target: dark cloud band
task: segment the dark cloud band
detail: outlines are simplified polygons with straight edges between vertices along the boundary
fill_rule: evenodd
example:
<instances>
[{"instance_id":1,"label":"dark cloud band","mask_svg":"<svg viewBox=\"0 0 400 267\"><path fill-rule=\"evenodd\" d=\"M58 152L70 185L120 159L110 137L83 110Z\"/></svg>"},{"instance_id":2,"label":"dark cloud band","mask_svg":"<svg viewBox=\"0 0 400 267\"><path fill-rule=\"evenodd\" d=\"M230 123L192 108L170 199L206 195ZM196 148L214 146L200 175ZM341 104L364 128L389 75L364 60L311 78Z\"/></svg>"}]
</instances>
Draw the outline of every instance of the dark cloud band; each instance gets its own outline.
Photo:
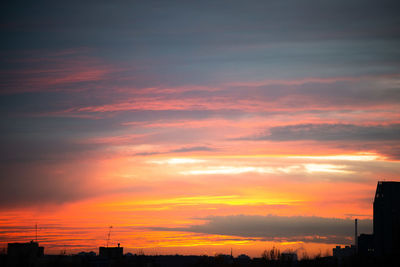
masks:
<instances>
[{"instance_id":1,"label":"dark cloud band","mask_svg":"<svg viewBox=\"0 0 400 267\"><path fill-rule=\"evenodd\" d=\"M153 230L168 231L179 231L200 233L221 235L236 236L248 238L258 238L264 240L296 241L326 243L339 243L343 244L350 243L353 235L354 223L353 219L346 219L315 217L306 217L300 216L290 217L269 215L265 216L237 215L231 216L212 216L203 219L207 222L203 224L186 227L172 228L152 228ZM359 222L359 231L363 233L370 233L372 229L372 221L367 219L361 219Z\"/></svg>"},{"instance_id":2,"label":"dark cloud band","mask_svg":"<svg viewBox=\"0 0 400 267\"><path fill-rule=\"evenodd\" d=\"M286 141L313 140L318 141L347 141L345 140L354 141L384 141L389 140L396 141L400 140L400 124L369 126L365 126L346 124L301 124L297 125L281 126L271 128L267 133L254 137L248 139L259 140Z\"/></svg>"}]
</instances>

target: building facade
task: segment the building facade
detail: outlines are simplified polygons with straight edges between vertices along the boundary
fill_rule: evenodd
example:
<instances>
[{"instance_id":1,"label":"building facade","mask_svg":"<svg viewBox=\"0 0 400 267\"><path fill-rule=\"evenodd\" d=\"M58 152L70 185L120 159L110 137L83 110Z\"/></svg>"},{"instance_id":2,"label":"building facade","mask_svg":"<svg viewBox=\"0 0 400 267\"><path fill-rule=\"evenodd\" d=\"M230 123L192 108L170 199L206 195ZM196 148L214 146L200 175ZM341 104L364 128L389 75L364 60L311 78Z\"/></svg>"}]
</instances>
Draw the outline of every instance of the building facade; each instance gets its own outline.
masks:
<instances>
[{"instance_id":1,"label":"building facade","mask_svg":"<svg viewBox=\"0 0 400 267\"><path fill-rule=\"evenodd\" d=\"M374 242L374 246L375 256L382 257L394 255L400 255L400 182L393 182L379 181L377 187L373 207L373 220Z\"/></svg>"}]
</instances>

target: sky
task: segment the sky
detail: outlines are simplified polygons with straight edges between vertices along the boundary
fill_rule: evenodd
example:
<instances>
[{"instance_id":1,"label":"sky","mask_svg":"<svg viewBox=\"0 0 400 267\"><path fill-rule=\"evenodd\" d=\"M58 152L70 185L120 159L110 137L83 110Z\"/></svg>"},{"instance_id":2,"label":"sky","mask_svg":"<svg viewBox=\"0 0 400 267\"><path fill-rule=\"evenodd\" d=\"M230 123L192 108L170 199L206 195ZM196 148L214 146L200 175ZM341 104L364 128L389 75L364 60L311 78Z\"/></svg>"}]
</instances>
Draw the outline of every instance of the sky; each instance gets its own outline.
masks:
<instances>
[{"instance_id":1,"label":"sky","mask_svg":"<svg viewBox=\"0 0 400 267\"><path fill-rule=\"evenodd\" d=\"M126 252L152 254L214 255L220 253L247 254L256 258L265 250L274 246L283 251L294 251L301 255L329 254L336 245L349 245L353 243L354 218L359 218L359 233L372 233L372 204L377 181L400 181L400 3L396 1L345 0L329 1L306 0L228 1L72 1L61 3L54 1L5 1L0 10L0 192L0 248L5 248L9 242L27 242L36 238L49 254L97 251L99 246L105 246L111 225L109 245L121 244Z\"/></svg>"}]
</instances>

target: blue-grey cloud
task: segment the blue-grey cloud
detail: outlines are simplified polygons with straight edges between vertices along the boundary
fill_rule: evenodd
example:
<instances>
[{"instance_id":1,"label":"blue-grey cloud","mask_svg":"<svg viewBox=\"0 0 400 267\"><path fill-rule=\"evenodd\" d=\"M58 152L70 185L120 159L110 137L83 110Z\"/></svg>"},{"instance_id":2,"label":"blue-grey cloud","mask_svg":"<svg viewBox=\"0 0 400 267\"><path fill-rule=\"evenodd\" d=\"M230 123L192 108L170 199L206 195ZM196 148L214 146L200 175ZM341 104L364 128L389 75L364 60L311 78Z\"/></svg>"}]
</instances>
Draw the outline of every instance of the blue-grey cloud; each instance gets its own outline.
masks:
<instances>
[{"instance_id":1,"label":"blue-grey cloud","mask_svg":"<svg viewBox=\"0 0 400 267\"><path fill-rule=\"evenodd\" d=\"M373 126L365 126L346 124L298 124L300 125L295 125L272 127L264 134L249 138L255 140L289 141L313 140L318 141L396 141L400 140L400 124L383 125Z\"/></svg>"},{"instance_id":2,"label":"blue-grey cloud","mask_svg":"<svg viewBox=\"0 0 400 267\"><path fill-rule=\"evenodd\" d=\"M207 146L195 146L191 147L184 147L177 149L171 151L171 152L180 153L190 152L203 151L212 151L216 150L212 148Z\"/></svg>"},{"instance_id":3,"label":"blue-grey cloud","mask_svg":"<svg viewBox=\"0 0 400 267\"><path fill-rule=\"evenodd\" d=\"M291 77L309 75L347 75L357 73L369 74L376 72L384 73L398 70L399 50L398 12L400 4L396 0L378 1L367 0L323 2L312 0L297 2L288 0L280 1L224 1L204 1L200 3L192 1L115 1L111 3L104 1L89 2L73 1L64 4L62 9L52 1L36 1L34 5L27 0L25 4L9 2L2 7L0 29L5 40L0 46L7 58L16 58L23 50L27 54L42 54L46 52L81 47L94 49L87 54L102 58L106 62L121 62L133 64L134 68L130 74L136 85L146 85L165 84L212 83L217 80L237 77L251 80L260 77ZM4 70L15 67L6 62L0 65Z\"/></svg>"},{"instance_id":4,"label":"blue-grey cloud","mask_svg":"<svg viewBox=\"0 0 400 267\"><path fill-rule=\"evenodd\" d=\"M350 219L327 218L312 216L313 217L299 216L292 217L269 215L265 216L251 215L234 215L230 216L212 216L204 218L205 223L186 227L168 228L150 228L154 230L167 231L179 231L200 233L222 235L237 236L249 238L257 238L265 240L283 240L326 243L334 243L347 244L351 243L354 235L354 220ZM359 233L372 233L372 220L365 219L361 219L358 224L359 228Z\"/></svg>"},{"instance_id":5,"label":"blue-grey cloud","mask_svg":"<svg viewBox=\"0 0 400 267\"><path fill-rule=\"evenodd\" d=\"M263 100L269 103L277 103L280 107L294 108L298 107L307 108L322 108L326 107L343 108L351 108L358 107L363 108L386 104L396 104L400 99L400 90L395 86L389 84L388 80L395 84L398 78L396 77L391 78L379 77L362 78L349 81L339 77L336 81L327 82L319 81L311 81L296 85L275 84L256 86L235 86L226 91L218 92L222 96L230 96L231 98L251 100ZM383 81L386 81L386 86Z\"/></svg>"},{"instance_id":6,"label":"blue-grey cloud","mask_svg":"<svg viewBox=\"0 0 400 267\"><path fill-rule=\"evenodd\" d=\"M163 152L164 151L153 151L145 152L135 153L135 155L140 156L147 156L163 154L176 153L196 152L209 151L214 151L217 149L207 146L194 146L190 147L184 147L171 150Z\"/></svg>"},{"instance_id":7,"label":"blue-grey cloud","mask_svg":"<svg viewBox=\"0 0 400 267\"><path fill-rule=\"evenodd\" d=\"M147 191L151 187L141 186L133 186L103 185L102 182L96 181L92 174L92 170L96 164L84 162L77 160L72 160L61 162L46 161L42 160L41 162L26 162L22 163L14 162L0 162L0 209L8 209L18 207L34 207L57 205L63 204L108 194L121 193L132 193L140 191Z\"/></svg>"},{"instance_id":8,"label":"blue-grey cloud","mask_svg":"<svg viewBox=\"0 0 400 267\"><path fill-rule=\"evenodd\" d=\"M399 36L394 24L399 21L397 13L400 7L397 1L390 0L377 2L370 0L322 2L311 0L296 2L288 0L278 1L265 1L255 0L246 2L225 0L216 2L205 0L206 4L193 1L170 1L166 3L159 1L136 1L132 2L122 1L115 1L111 4L107 1L86 2L76 1L68 1L61 10L53 1L39 1L38 4L25 3L25 8L19 3L9 3L2 10L3 23L2 28L7 31L12 30L35 32L43 30L57 32L61 30L63 34L88 41L94 38L93 42L100 39L104 42L132 40L156 44L162 37L166 37L163 43L173 42L183 44L199 42L210 32L212 36L218 38L213 42L218 43L222 38L234 40L236 36L219 36L218 34L225 31L233 33L238 32L254 38L254 33L261 32L266 33L260 37L266 40L278 37L267 34L274 33L281 38L307 38L314 37L334 38L345 37L352 33L357 33L356 37L388 35ZM122 36L123 40L107 40L107 35L102 36L103 32L112 37L117 33L128 33L133 31L142 34L138 36ZM159 39L146 39L150 34L159 34ZM92 30L91 36L85 36L85 30ZM380 27L391 25L384 32ZM72 34L80 26L82 30ZM73 15L74 19L69 19Z\"/></svg>"},{"instance_id":9,"label":"blue-grey cloud","mask_svg":"<svg viewBox=\"0 0 400 267\"><path fill-rule=\"evenodd\" d=\"M50 162L40 164L36 163L26 163L22 164L18 163L5 163L0 163L0 169L1 173L0 182L0 208L11 208L23 206L34 206L58 204L69 202L92 197L98 194L95 190L91 190L91 186L88 183L88 172L81 166L80 172L68 173L72 168L64 169L68 162L63 165L56 165ZM78 167L78 162L73 163Z\"/></svg>"}]
</instances>

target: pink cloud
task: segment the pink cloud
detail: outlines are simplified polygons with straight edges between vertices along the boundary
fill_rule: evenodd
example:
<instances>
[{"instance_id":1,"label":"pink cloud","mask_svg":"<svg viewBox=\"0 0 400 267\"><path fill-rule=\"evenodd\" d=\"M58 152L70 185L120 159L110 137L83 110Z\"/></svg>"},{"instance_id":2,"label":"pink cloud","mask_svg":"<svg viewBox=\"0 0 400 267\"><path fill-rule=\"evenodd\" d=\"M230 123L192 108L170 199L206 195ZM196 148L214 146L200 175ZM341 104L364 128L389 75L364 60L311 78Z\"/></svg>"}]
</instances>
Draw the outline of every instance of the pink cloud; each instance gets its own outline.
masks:
<instances>
[{"instance_id":1,"label":"pink cloud","mask_svg":"<svg viewBox=\"0 0 400 267\"><path fill-rule=\"evenodd\" d=\"M104 81L111 74L122 70L97 58L83 55L81 50L66 50L39 57L26 57L14 60L13 63L17 63L20 67L5 71L0 74L5 77L2 82L3 86L2 93L46 92L47 91L61 91L66 90L75 92L87 89L79 86L72 87L68 85L74 83Z\"/></svg>"}]
</instances>

